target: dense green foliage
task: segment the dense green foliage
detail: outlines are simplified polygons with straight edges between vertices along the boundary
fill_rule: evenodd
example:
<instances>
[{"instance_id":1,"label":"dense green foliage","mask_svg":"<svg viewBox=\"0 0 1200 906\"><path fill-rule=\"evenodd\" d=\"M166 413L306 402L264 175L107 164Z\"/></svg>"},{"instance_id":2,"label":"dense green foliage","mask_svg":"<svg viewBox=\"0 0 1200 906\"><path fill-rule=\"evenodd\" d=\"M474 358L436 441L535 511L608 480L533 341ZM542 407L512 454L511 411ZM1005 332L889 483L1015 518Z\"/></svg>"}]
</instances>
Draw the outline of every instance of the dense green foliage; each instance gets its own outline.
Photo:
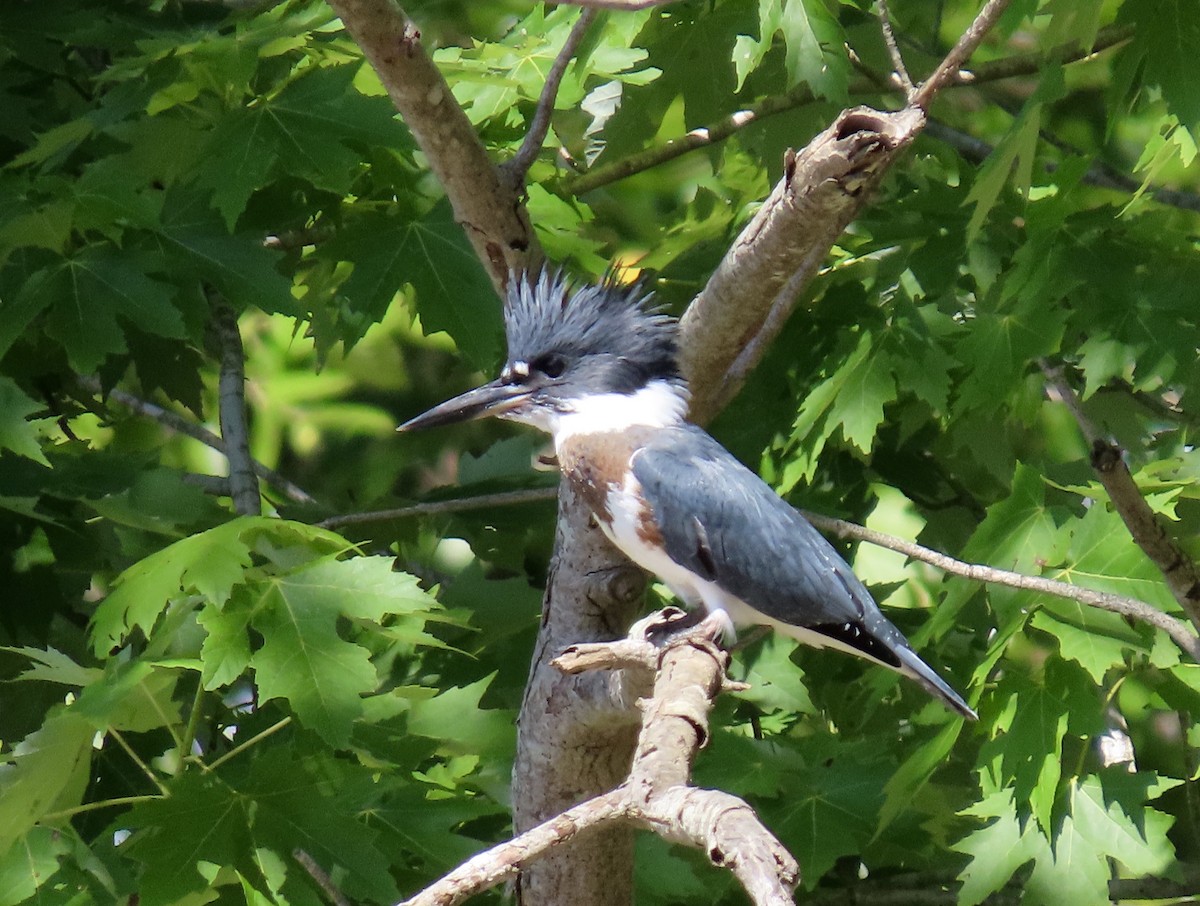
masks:
<instances>
[{"instance_id":1,"label":"dense green foliage","mask_svg":"<svg viewBox=\"0 0 1200 906\"><path fill-rule=\"evenodd\" d=\"M505 834L514 730L554 528L548 501L360 525L337 534L314 526L329 514L551 483L531 467L542 440L506 426L475 425L396 439L393 425L494 370L503 353L498 301L426 165L372 72L325 5L298 1L237 12L213 2L6 2L0 32L0 679L0 903L320 903L319 891L291 854L302 848L357 902L390 903ZM1166 0L1017 0L976 60L1035 53L1023 76L947 92L933 110L944 131L924 138L841 241L787 329L714 432L798 506L865 523L968 560L1133 596L1175 614L1179 608L1096 484L1076 422L1045 390L1038 357L1065 362L1092 418L1125 446L1137 481L1173 533L1200 556L1200 462L1193 448L1200 382L1200 264L1197 214L1136 189L1096 187L1094 176L1118 171L1195 195L1195 140L1200 134L1200 6ZM1110 876L1173 875L1200 854L1195 810L1200 674L1162 633L1068 600L969 583L866 546L846 553L917 648L979 707L980 724L964 726L913 686L862 662L769 639L738 654L734 670L753 687L722 702L698 780L746 796L801 862L808 887L906 870L934 885L961 879L960 902L973 904L1012 880L1031 902L1104 903ZM527 208L549 257L586 276L617 261L653 275L660 298L678 312L698 290L780 172L784 148L801 146L846 104L898 105L856 69L889 70L877 21L866 2L693 2L601 18L560 89L550 140L531 172ZM513 155L576 9L445 2L412 6L428 46L497 161ZM215 296L241 313L254 453L321 501L303 506L266 486L269 516L235 518L227 498L207 496L188 475L223 472L222 457L107 396L116 387L215 428L217 364L208 325ZM604 167L788 90L797 104L718 143L575 197L571 168ZM642 902L737 900L728 876L649 839L639 854ZM974 1L893 0L892 11L910 69L925 74L977 11ZM1136 771L1099 767L1097 740L1124 726L1137 754ZM1082 63L1036 56L1061 44L1089 47L1103 25L1128 39ZM996 146L980 166L947 144L957 134Z\"/></svg>"}]
</instances>

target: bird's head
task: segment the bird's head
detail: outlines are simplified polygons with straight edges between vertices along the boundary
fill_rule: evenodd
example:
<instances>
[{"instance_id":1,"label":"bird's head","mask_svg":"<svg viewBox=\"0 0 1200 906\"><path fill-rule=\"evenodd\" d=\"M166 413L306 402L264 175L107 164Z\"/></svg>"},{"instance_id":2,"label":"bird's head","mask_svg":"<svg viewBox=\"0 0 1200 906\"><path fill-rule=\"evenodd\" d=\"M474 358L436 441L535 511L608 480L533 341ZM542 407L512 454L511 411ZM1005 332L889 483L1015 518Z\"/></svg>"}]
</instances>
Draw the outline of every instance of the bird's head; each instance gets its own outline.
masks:
<instances>
[{"instance_id":1,"label":"bird's head","mask_svg":"<svg viewBox=\"0 0 1200 906\"><path fill-rule=\"evenodd\" d=\"M646 309L650 297L640 286L625 286L609 281L575 288L559 275L544 273L534 281L512 278L504 311L509 356L498 378L452 399L401 425L398 430L408 431L490 416L522 422L556 434L565 420L599 419L601 428L611 429L614 422L665 424L683 419L688 394L677 364L677 322L668 315Z\"/></svg>"}]
</instances>

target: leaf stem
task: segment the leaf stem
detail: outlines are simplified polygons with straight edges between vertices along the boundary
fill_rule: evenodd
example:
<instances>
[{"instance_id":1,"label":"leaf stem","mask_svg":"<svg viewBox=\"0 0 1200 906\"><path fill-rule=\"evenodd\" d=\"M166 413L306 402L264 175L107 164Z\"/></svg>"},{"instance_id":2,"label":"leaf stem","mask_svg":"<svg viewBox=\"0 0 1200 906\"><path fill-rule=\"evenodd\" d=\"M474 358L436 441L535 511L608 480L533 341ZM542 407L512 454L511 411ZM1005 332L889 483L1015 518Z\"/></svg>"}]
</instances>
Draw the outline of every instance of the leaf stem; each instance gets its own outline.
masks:
<instances>
[{"instance_id":1,"label":"leaf stem","mask_svg":"<svg viewBox=\"0 0 1200 906\"><path fill-rule=\"evenodd\" d=\"M288 716L283 718L272 725L224 754L207 765L210 772L240 754L247 749L253 746L288 726L292 721L292 717Z\"/></svg>"},{"instance_id":2,"label":"leaf stem","mask_svg":"<svg viewBox=\"0 0 1200 906\"><path fill-rule=\"evenodd\" d=\"M197 687L189 714L182 741L181 756L178 764L182 765L190 756L195 740L199 720L202 709L205 691L203 681L198 678ZM199 762L203 767L203 762Z\"/></svg>"},{"instance_id":3,"label":"leaf stem","mask_svg":"<svg viewBox=\"0 0 1200 906\"><path fill-rule=\"evenodd\" d=\"M70 818L77 815L106 808L110 808L128 805L137 805L170 797L165 793L161 795L147 794L113 798L84 804L71 808L45 814L38 819L38 823L57 821Z\"/></svg>"},{"instance_id":4,"label":"leaf stem","mask_svg":"<svg viewBox=\"0 0 1200 906\"><path fill-rule=\"evenodd\" d=\"M120 732L114 728L108 728L108 734L112 736L135 764L158 789L163 796L169 795L168 789L149 766L134 750L128 743Z\"/></svg>"}]
</instances>

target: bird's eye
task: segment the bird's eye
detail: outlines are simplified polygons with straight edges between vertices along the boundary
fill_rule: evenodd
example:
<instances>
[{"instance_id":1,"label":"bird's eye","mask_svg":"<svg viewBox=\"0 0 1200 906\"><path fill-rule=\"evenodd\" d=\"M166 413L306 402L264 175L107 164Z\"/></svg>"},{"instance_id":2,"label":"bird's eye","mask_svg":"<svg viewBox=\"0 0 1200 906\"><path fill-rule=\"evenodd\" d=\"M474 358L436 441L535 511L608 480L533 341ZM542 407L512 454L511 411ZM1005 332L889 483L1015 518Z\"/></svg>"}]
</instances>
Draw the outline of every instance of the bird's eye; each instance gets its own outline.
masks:
<instances>
[{"instance_id":1,"label":"bird's eye","mask_svg":"<svg viewBox=\"0 0 1200 906\"><path fill-rule=\"evenodd\" d=\"M566 369L567 363L564 357L556 353L550 353L536 359L531 365L535 369L550 378L557 378L561 376Z\"/></svg>"}]
</instances>

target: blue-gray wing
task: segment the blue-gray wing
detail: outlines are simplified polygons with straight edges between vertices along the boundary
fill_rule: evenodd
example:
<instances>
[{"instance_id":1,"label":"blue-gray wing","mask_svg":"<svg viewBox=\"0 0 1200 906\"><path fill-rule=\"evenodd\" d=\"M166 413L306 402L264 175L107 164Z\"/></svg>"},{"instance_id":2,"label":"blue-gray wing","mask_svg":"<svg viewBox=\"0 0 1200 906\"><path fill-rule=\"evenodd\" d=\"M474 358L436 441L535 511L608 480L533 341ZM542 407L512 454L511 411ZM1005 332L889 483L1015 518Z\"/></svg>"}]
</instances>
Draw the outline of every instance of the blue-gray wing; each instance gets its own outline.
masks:
<instances>
[{"instance_id":1,"label":"blue-gray wing","mask_svg":"<svg viewBox=\"0 0 1200 906\"><path fill-rule=\"evenodd\" d=\"M653 512L668 557L768 618L800 628L888 666L916 680L928 692L968 719L976 719L975 713L957 693L915 654L899 630L886 619L849 567L821 535L765 483L698 427L686 425L659 431L633 455L632 469Z\"/></svg>"},{"instance_id":2,"label":"blue-gray wing","mask_svg":"<svg viewBox=\"0 0 1200 906\"><path fill-rule=\"evenodd\" d=\"M671 558L768 617L830 637L895 668L901 666L893 647L907 644L899 632L882 615L867 591L830 544L799 514L701 428L687 425L660 431L633 457L633 473L642 487Z\"/></svg>"}]
</instances>

